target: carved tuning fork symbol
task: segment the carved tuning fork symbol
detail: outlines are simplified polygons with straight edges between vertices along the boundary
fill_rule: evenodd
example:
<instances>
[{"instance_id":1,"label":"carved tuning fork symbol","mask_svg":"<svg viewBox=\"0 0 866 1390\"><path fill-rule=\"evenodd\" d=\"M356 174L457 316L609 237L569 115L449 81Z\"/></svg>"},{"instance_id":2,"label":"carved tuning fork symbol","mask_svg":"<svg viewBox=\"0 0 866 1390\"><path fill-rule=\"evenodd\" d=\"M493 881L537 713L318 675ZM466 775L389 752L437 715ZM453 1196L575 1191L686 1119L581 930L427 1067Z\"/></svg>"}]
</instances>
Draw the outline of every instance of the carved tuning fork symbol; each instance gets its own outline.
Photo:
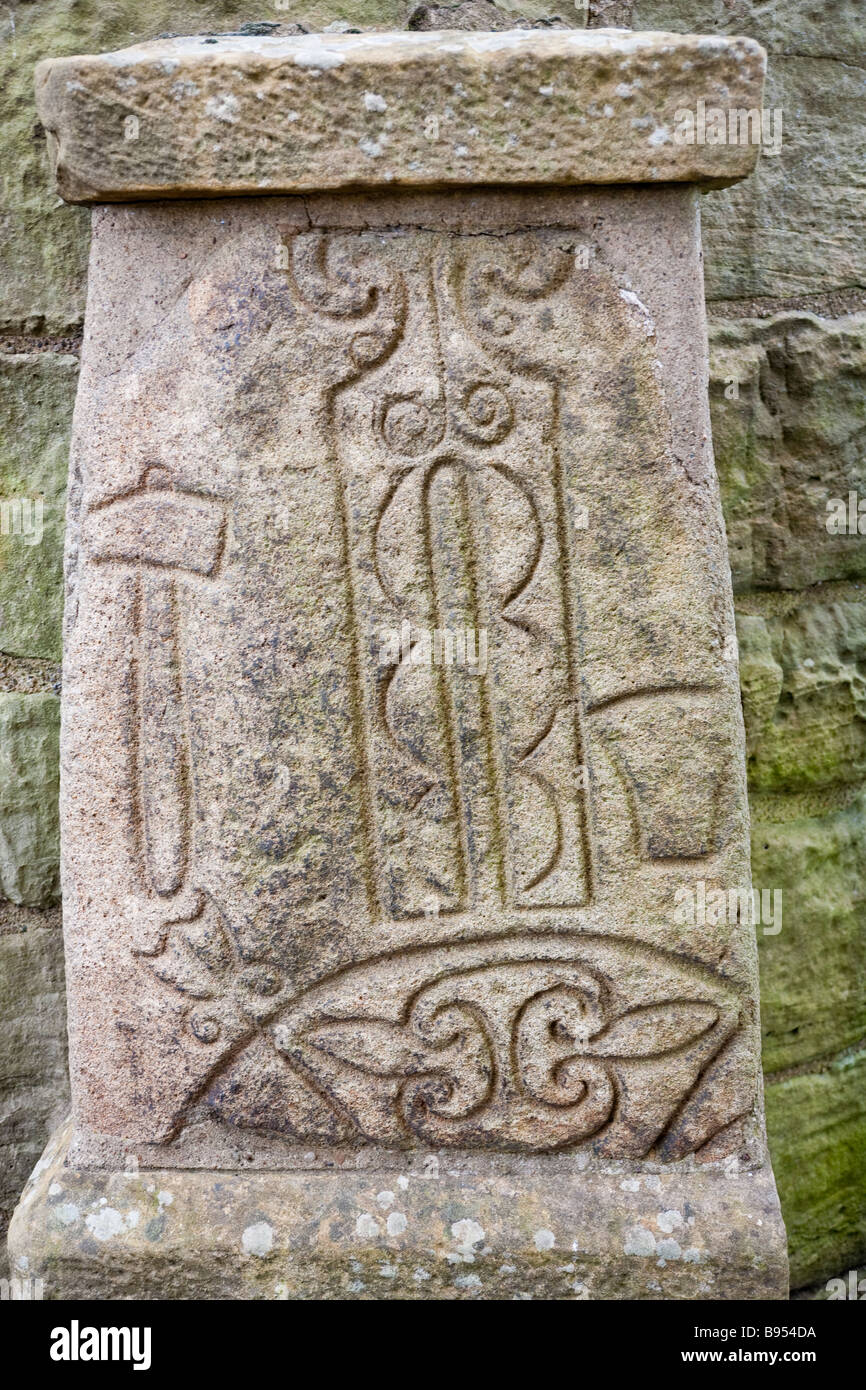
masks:
<instances>
[{"instance_id":1,"label":"carved tuning fork symbol","mask_svg":"<svg viewBox=\"0 0 866 1390\"><path fill-rule=\"evenodd\" d=\"M145 471L140 487L91 507L85 520L85 544L90 560L115 563L134 569L137 575L137 594L134 608L138 810L140 819L145 877L149 890L163 899L177 893L184 883L189 855L191 800L191 768L177 598L177 579L191 576L214 577L223 551L226 518L224 502L206 494L175 489L170 472L156 465Z\"/></svg>"}]
</instances>

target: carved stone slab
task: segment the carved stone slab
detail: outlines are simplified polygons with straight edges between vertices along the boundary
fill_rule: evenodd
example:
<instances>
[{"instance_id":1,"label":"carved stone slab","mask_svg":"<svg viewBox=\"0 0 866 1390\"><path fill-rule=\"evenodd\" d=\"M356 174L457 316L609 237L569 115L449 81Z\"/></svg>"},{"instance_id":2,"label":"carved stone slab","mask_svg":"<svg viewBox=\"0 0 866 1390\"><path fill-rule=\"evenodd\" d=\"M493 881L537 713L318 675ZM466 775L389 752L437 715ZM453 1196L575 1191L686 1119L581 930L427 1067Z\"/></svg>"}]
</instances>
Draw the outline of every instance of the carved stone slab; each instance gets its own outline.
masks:
<instances>
[{"instance_id":1,"label":"carved stone slab","mask_svg":"<svg viewBox=\"0 0 866 1390\"><path fill-rule=\"evenodd\" d=\"M687 185L527 190L488 187L503 174L495 158L471 191L269 197L132 204L95 211L87 323L71 470L62 771L64 886L75 1126L68 1163L84 1168L241 1169L380 1172L407 1184L445 1168L480 1193L506 1174L523 1190L592 1172L610 1234L628 1201L621 1174L680 1175L683 1213L702 1211L697 1263L725 1258L726 1181L748 1171L766 1227L743 1292L772 1297L779 1288L781 1226L763 1136L743 745L730 581L709 433L697 192ZM436 41L436 63L460 82L467 50ZM543 36L575 79L582 75L568 34ZM598 53L627 52L624 37L600 40ZM221 50L207 72L231 67Z\"/></svg>"},{"instance_id":2,"label":"carved stone slab","mask_svg":"<svg viewBox=\"0 0 866 1390\"><path fill-rule=\"evenodd\" d=\"M65 871L78 1119L82 1131L174 1146L187 1162L218 1139L266 1158L296 1146L575 1151L615 1158L737 1152L753 1111L757 1078L752 929L739 923L677 925L678 890L748 888L747 827L729 587L703 402L684 366L703 361L696 195L674 188L656 193L459 195L359 203L264 201L102 210L95 218L88 343L76 427L64 742ZM644 251L632 246L638 207Z\"/></svg>"}]
</instances>

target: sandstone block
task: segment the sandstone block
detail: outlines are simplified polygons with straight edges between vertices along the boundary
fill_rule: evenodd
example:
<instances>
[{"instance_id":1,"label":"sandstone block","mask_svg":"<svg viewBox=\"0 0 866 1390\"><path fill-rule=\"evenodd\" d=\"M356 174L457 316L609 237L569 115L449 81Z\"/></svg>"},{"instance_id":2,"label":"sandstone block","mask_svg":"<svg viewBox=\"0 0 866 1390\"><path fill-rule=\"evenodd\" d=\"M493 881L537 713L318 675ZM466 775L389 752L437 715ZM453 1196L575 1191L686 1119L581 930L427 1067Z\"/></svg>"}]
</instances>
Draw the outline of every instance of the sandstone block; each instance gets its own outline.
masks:
<instances>
[{"instance_id":1,"label":"sandstone block","mask_svg":"<svg viewBox=\"0 0 866 1390\"><path fill-rule=\"evenodd\" d=\"M785 1218L791 1244L791 1284L795 1288L825 1280L863 1262L866 1240L862 1197L866 1148L866 1124L862 1104L866 1058L862 1050L840 1058L824 1070L795 1076L767 1085L767 1116Z\"/></svg>"},{"instance_id":2,"label":"sandstone block","mask_svg":"<svg viewBox=\"0 0 866 1390\"><path fill-rule=\"evenodd\" d=\"M48 694L25 695L0 692L0 892L12 902L34 906L45 905L59 899L58 739L60 706L56 696Z\"/></svg>"},{"instance_id":3,"label":"sandstone block","mask_svg":"<svg viewBox=\"0 0 866 1390\"><path fill-rule=\"evenodd\" d=\"M866 566L866 505L861 534L855 508L854 527L827 526L840 500L847 507L851 491L866 500L862 437L866 419L866 314L858 313L833 321L802 313L784 313L765 320L715 322L711 337L713 437L722 489L735 590L754 588L800 589L825 581L861 577Z\"/></svg>"},{"instance_id":4,"label":"sandstone block","mask_svg":"<svg viewBox=\"0 0 866 1390\"><path fill-rule=\"evenodd\" d=\"M731 1166L721 1181L714 1172L623 1174L614 1182L600 1174L469 1175L429 1158L425 1169L413 1174L222 1173L186 1171L83 1171L67 1165L68 1130L50 1143L18 1205L9 1236L13 1258L26 1250L30 1269L39 1271L46 1299L182 1299L191 1296L223 1300L484 1300L759 1299L785 1297L787 1261L775 1193L768 1170L739 1172Z\"/></svg>"},{"instance_id":5,"label":"sandstone block","mask_svg":"<svg viewBox=\"0 0 866 1390\"><path fill-rule=\"evenodd\" d=\"M359 187L463 187L486 183L554 184L691 181L725 184L750 173L758 153L755 142L681 143L675 139L678 110L695 108L696 96L727 111L755 109L763 82L765 53L752 41L596 29L591 31L313 35L290 39L197 37L153 42L112 55L49 60L36 68L37 103L49 140L59 190L69 201L90 202L221 194L256 194Z\"/></svg>"},{"instance_id":6,"label":"sandstone block","mask_svg":"<svg viewBox=\"0 0 866 1390\"><path fill-rule=\"evenodd\" d=\"M0 356L0 650L7 655L60 659L61 640L63 535L70 428L77 379L78 359L66 354L33 353Z\"/></svg>"},{"instance_id":7,"label":"sandstone block","mask_svg":"<svg viewBox=\"0 0 866 1390\"><path fill-rule=\"evenodd\" d=\"M828 1057L856 1046L866 1033L866 1001L861 983L866 973L866 934L860 886L866 839L863 791L859 791L849 805L822 815L803 816L769 821L759 818L771 812L764 798L753 806L753 873L755 883L782 893L781 931L771 934L758 933L761 961L761 1003L764 1069L771 1073L790 1067L821 1063Z\"/></svg>"},{"instance_id":8,"label":"sandstone block","mask_svg":"<svg viewBox=\"0 0 866 1390\"><path fill-rule=\"evenodd\" d=\"M4 1021L0 1037L0 1230L4 1233L10 1214L52 1130L64 1119L69 1104L64 997L63 950L58 911L31 915L26 930L0 930L0 1012Z\"/></svg>"}]
</instances>

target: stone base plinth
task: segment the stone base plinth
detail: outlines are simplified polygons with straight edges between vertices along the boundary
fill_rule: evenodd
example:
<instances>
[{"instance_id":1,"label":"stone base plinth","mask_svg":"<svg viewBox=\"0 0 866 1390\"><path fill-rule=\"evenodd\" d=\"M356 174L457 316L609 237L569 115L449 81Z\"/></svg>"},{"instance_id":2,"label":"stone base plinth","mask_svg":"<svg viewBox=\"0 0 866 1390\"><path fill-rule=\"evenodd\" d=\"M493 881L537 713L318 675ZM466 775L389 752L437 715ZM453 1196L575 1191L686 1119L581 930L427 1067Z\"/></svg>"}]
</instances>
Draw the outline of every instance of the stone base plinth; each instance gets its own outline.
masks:
<instances>
[{"instance_id":1,"label":"stone base plinth","mask_svg":"<svg viewBox=\"0 0 866 1390\"><path fill-rule=\"evenodd\" d=\"M167 1170L134 1173L86 1171L64 1167L68 1131L51 1141L13 1216L9 1239L12 1268L43 1279L47 1299L570 1299L785 1299L788 1287L784 1229L770 1169L735 1173L718 1168L660 1173L547 1171L542 1161L512 1173L449 1172L446 1157L428 1158L425 1178L381 1170L300 1173Z\"/></svg>"}]
</instances>

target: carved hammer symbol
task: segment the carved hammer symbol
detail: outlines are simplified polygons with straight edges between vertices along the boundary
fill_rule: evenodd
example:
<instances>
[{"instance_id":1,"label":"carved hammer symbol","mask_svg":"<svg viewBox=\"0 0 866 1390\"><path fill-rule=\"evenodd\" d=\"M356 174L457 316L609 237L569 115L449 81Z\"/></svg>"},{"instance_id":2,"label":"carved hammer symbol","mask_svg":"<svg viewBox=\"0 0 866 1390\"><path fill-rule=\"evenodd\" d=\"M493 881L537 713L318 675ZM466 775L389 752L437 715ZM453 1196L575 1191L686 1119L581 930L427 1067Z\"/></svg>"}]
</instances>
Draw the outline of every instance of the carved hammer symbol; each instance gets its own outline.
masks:
<instances>
[{"instance_id":1,"label":"carved hammer symbol","mask_svg":"<svg viewBox=\"0 0 866 1390\"><path fill-rule=\"evenodd\" d=\"M157 466L147 469L138 488L93 506L85 517L83 541L88 559L133 568L138 577L134 616L135 646L135 707L138 816L142 835L145 876L151 890L163 898L178 892L184 882L190 850L191 766L178 611L177 579L186 576L214 577L220 563L225 536L225 506L220 500L201 493L176 490L168 470Z\"/></svg>"}]
</instances>

